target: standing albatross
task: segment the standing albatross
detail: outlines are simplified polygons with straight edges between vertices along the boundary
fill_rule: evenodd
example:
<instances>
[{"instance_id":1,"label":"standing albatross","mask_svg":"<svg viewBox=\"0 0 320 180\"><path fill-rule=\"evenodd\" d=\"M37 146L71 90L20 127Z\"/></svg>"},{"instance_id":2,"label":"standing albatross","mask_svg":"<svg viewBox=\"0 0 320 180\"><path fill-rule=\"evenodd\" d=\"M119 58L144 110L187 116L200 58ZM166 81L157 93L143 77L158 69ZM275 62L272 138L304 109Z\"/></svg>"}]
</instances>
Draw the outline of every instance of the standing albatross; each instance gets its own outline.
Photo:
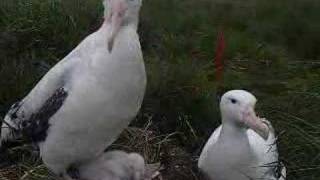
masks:
<instances>
[{"instance_id":1,"label":"standing albatross","mask_svg":"<svg viewBox=\"0 0 320 180\"><path fill-rule=\"evenodd\" d=\"M222 119L222 125L215 130L207 142L203 149L198 162L198 166L201 172L210 180L280 180L284 180L286 175L285 167L279 162L275 134L270 122L265 119L257 117L254 110L257 99L250 93L243 90L233 90L223 94L220 104L220 108Z\"/></svg>"},{"instance_id":2,"label":"standing albatross","mask_svg":"<svg viewBox=\"0 0 320 180\"><path fill-rule=\"evenodd\" d=\"M70 179L66 172L69 167L87 162L99 156L113 142L136 115L141 107L146 87L146 76L144 63L137 31L140 8L143 0L105 0L105 20L101 28L83 40L75 49L48 72L25 98L11 107L4 120L1 135L2 148L5 148L6 143L21 137L26 137L39 146L41 157L46 166L59 176Z\"/></svg>"}]
</instances>

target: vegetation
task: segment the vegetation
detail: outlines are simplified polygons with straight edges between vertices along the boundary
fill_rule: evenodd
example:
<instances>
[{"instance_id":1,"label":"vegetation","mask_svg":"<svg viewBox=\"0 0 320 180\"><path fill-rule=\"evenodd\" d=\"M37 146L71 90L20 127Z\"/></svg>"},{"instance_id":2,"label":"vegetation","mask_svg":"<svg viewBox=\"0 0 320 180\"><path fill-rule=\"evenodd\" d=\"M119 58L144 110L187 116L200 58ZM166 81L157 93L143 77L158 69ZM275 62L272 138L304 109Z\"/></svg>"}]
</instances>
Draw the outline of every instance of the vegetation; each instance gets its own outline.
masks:
<instances>
[{"instance_id":1,"label":"vegetation","mask_svg":"<svg viewBox=\"0 0 320 180\"><path fill-rule=\"evenodd\" d=\"M129 129L113 147L142 152L149 162L162 161L164 165L163 176L169 179L197 179L196 166L196 159L204 142L219 123L219 113L216 97L218 92L238 88L251 90L258 98L258 111L272 122L280 135L279 144L281 157L288 169L288 180L317 180L320 176L320 125L318 121L320 102L320 2L315 0L250 0L244 1L232 0L145 0L141 14L140 33L148 75L148 87L144 105L139 115L132 125L140 129ZM79 43L83 38L97 29L103 20L101 0L1 0L0 8L0 116L4 115L11 104L24 96L46 71L47 67L54 65ZM25 179L47 179L47 172L39 160L34 158L28 147L19 147L11 151L19 154L20 163L17 172ZM215 75L214 58L217 33L223 31L226 39L225 66L224 75L219 84ZM138 141L142 143L131 143Z\"/></svg>"}]
</instances>

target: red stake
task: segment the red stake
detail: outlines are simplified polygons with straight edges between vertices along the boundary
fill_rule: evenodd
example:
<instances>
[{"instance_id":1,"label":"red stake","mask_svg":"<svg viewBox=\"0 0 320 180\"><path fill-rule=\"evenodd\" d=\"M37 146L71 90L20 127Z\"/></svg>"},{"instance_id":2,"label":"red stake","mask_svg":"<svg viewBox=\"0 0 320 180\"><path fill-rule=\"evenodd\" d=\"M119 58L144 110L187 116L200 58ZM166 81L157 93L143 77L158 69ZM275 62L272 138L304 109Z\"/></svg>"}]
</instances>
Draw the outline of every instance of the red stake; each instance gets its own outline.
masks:
<instances>
[{"instance_id":1,"label":"red stake","mask_svg":"<svg viewBox=\"0 0 320 180\"><path fill-rule=\"evenodd\" d=\"M215 69L215 79L219 85L222 80L224 65L223 58L226 44L225 46L225 43L224 32L221 30L218 35L216 48L214 61Z\"/></svg>"}]
</instances>

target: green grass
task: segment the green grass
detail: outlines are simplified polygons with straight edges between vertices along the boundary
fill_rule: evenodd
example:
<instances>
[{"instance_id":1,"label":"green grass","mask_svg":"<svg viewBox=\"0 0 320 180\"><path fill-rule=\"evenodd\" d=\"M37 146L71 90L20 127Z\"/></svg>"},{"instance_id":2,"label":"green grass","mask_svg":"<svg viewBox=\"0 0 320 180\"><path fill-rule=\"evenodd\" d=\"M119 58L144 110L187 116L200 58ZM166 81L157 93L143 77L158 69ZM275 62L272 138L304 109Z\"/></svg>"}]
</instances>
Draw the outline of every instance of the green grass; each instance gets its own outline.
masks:
<instances>
[{"instance_id":1,"label":"green grass","mask_svg":"<svg viewBox=\"0 0 320 180\"><path fill-rule=\"evenodd\" d=\"M179 132L174 138L175 144L192 157L199 155L199 150L212 131L219 123L219 113L216 99L217 85L214 75L213 59L217 34L222 28L225 34L227 47L225 56L226 63L224 76L222 83L224 90L237 88L248 89L258 97L258 111L272 121L278 133L282 132L280 138L280 149L281 157L287 166L290 180L317 180L320 176L320 125L319 121L320 93L320 2L313 0L283 0L279 1L255 0L241 1L217 0L144 0L139 30L148 74L148 86L143 109L133 125L142 127L151 116L153 129L159 136ZM0 115L3 116L10 105L25 95L45 72L34 64L41 62L53 65L67 54L86 36L98 28L102 20L102 8L100 0L70 0L66 1L56 0L1 0L0 5Z\"/></svg>"}]
</instances>

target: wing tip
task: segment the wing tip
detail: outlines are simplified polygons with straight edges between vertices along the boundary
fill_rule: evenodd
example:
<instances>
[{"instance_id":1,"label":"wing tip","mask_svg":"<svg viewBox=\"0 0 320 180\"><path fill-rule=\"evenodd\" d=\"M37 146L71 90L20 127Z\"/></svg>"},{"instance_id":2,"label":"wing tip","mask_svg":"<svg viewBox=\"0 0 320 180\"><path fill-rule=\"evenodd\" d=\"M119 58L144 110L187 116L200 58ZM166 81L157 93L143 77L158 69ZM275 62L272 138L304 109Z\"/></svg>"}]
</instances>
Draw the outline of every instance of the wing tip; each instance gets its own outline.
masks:
<instances>
[{"instance_id":1,"label":"wing tip","mask_svg":"<svg viewBox=\"0 0 320 180\"><path fill-rule=\"evenodd\" d=\"M285 180L286 178L286 172L287 174L286 168L284 164L285 163L280 162L282 163L280 163L282 168L281 171L280 177L279 180Z\"/></svg>"}]
</instances>

